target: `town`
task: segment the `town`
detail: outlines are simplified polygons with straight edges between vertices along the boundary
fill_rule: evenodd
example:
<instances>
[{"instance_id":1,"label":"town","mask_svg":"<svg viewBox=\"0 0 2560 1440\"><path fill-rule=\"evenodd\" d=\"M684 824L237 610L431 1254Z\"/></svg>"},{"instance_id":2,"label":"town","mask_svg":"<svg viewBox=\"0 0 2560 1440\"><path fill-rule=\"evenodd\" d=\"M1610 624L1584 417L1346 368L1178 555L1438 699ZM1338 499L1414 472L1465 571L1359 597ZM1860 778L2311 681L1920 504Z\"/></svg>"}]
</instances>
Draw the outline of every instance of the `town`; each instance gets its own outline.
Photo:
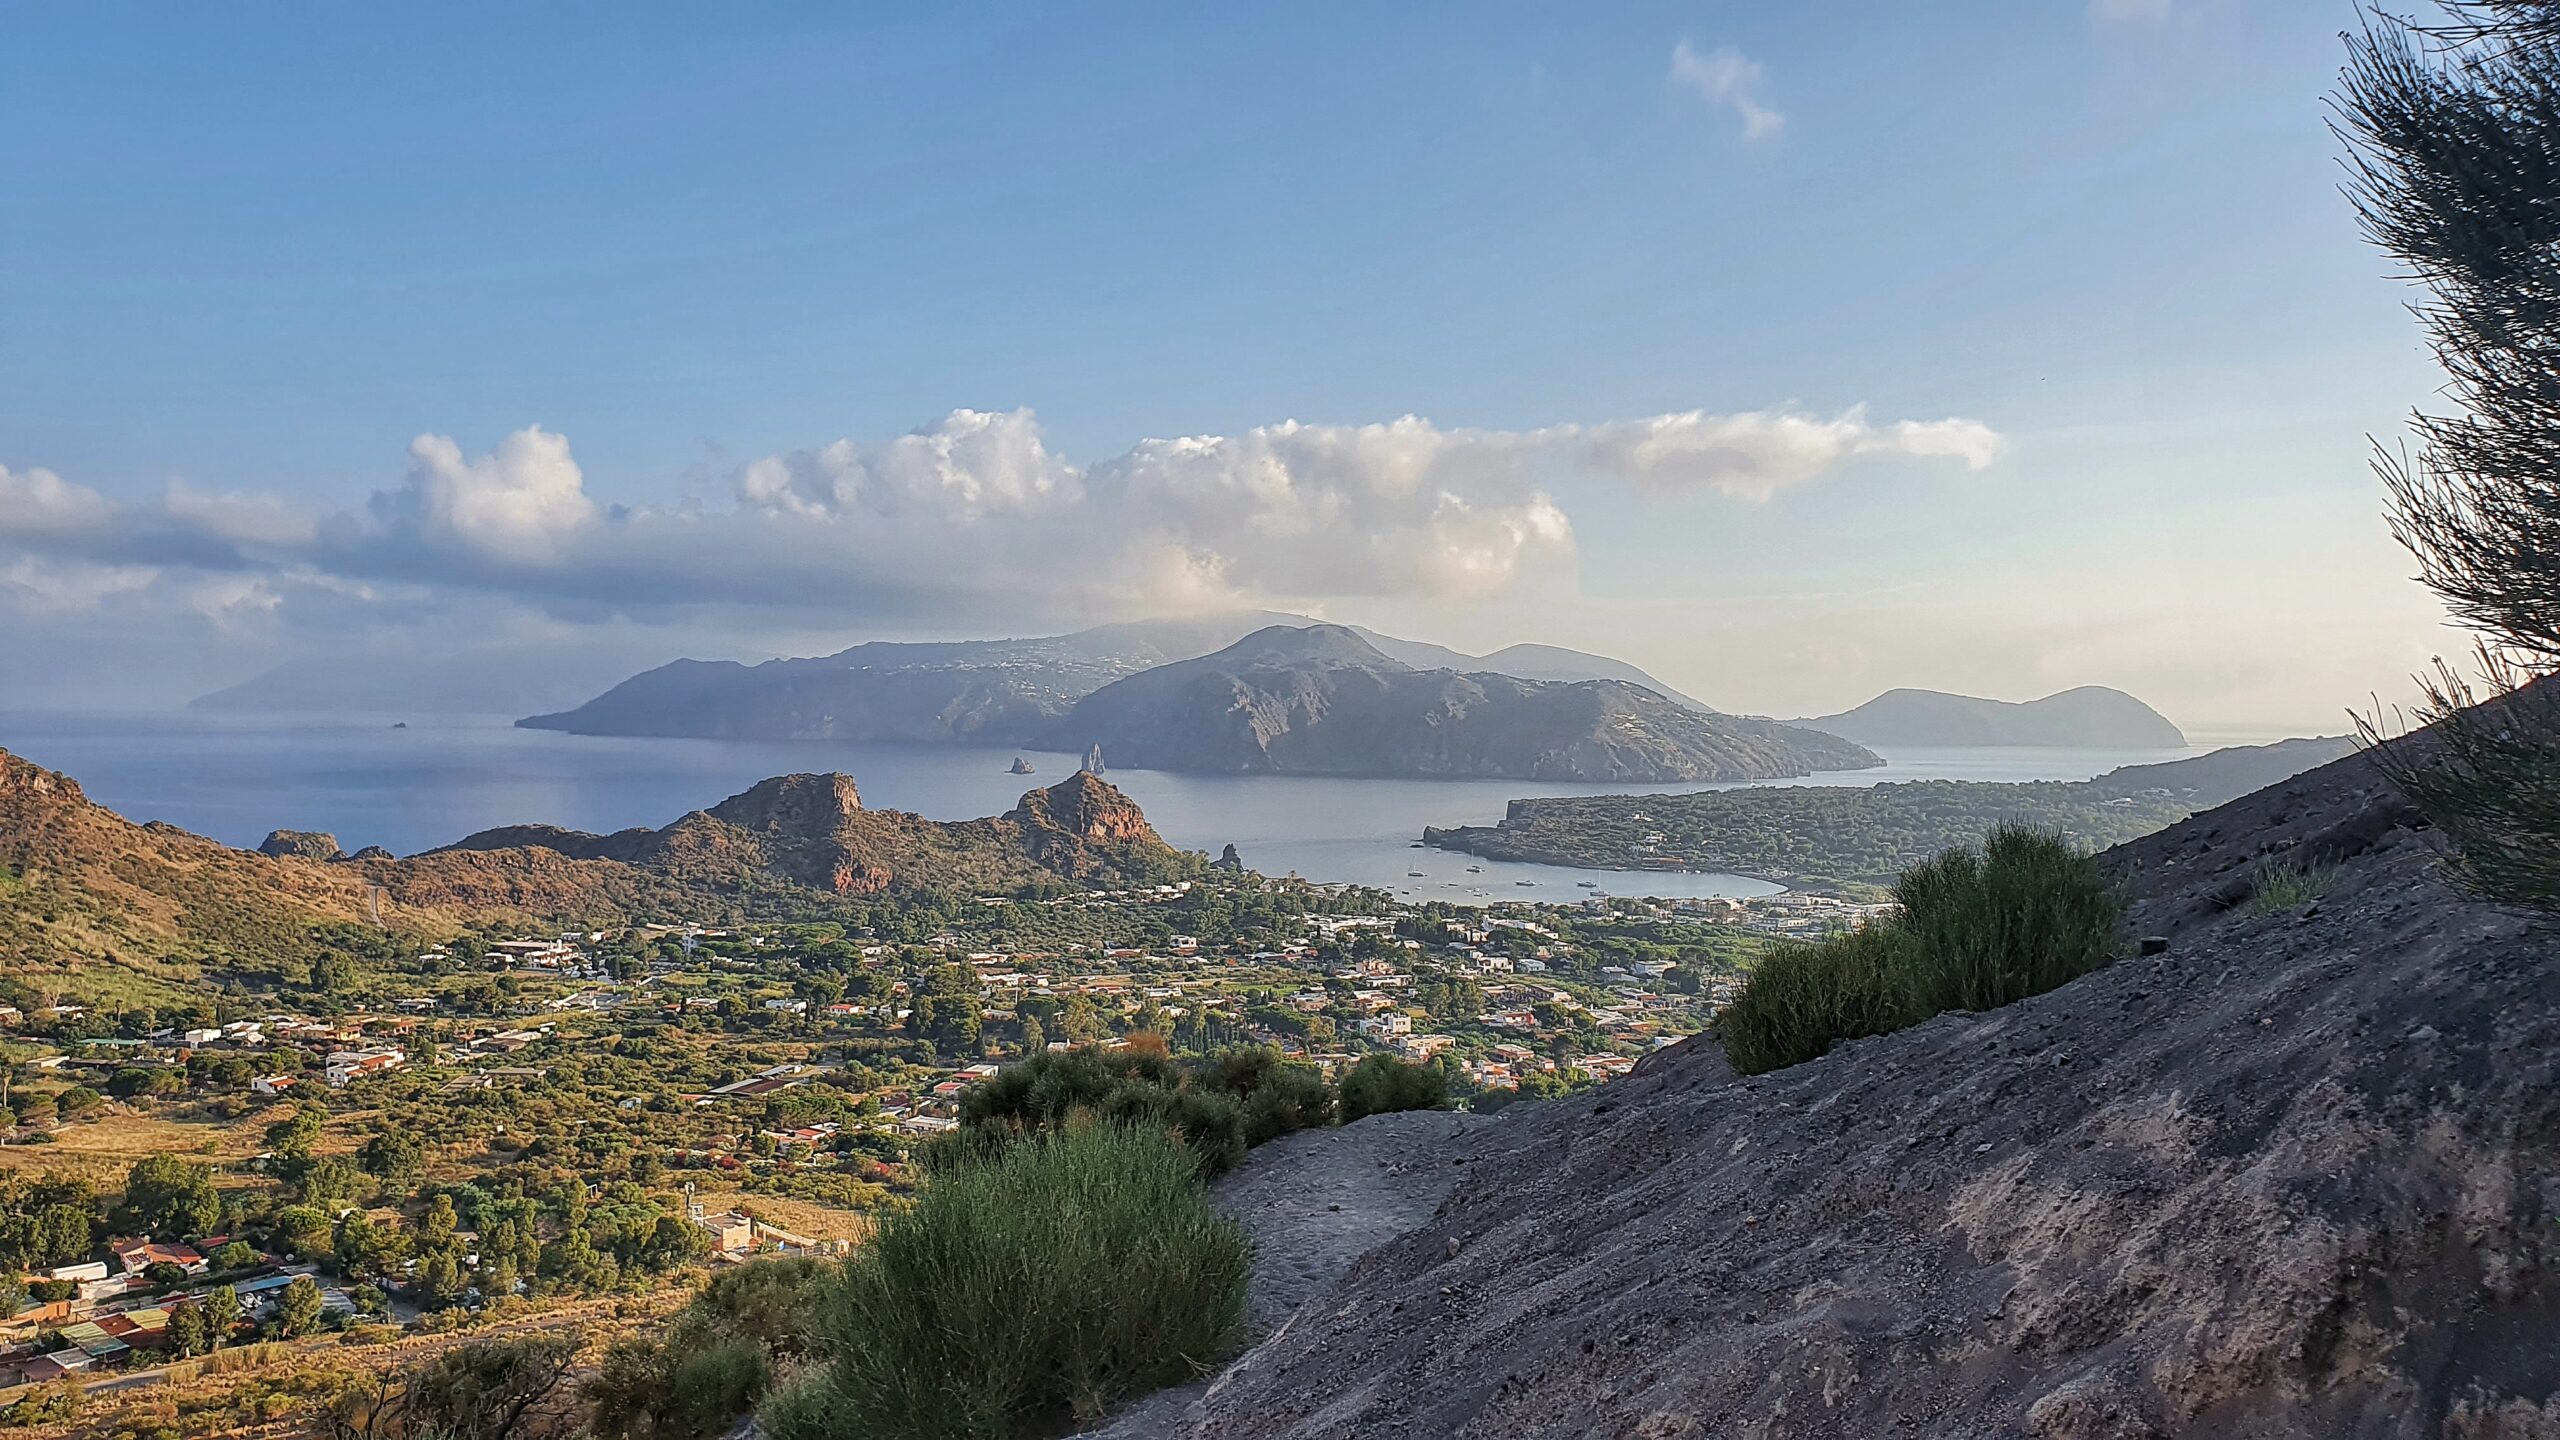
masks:
<instances>
[{"instance_id":1,"label":"town","mask_svg":"<svg viewBox=\"0 0 2560 1440\"><path fill-rule=\"evenodd\" d=\"M1763 944L1857 924L1871 908L1821 896L1466 907L1396 903L1378 891L1249 878L1039 897L978 896L875 925L673 926L458 938L404 952L323 957L296 991L145 1007L17 988L0 1011L14 1124L0 1160L0 1260L22 1267L0 1338L0 1402L31 1407L73 1385L103 1386L244 1337L274 1340L359 1327L432 1328L584 1294L644 1292L679 1267L773 1253L829 1253L861 1237L869 1212L915 1185L912 1149L954 1129L969 1088L1029 1054L1158 1038L1175 1054L1262 1046L1331 1076L1373 1053L1433 1067L1457 1103L1486 1111L1600 1082L1708 1021Z\"/></svg>"}]
</instances>

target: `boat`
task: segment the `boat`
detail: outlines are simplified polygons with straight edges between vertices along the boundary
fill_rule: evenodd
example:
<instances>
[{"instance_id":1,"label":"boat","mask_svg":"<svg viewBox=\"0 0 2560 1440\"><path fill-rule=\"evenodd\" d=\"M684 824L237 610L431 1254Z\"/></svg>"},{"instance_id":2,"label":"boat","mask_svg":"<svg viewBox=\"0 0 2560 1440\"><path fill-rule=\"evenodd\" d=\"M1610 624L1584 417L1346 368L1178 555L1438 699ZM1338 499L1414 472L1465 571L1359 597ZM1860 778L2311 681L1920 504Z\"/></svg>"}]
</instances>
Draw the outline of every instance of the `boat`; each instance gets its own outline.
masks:
<instances>
[{"instance_id":1,"label":"boat","mask_svg":"<svg viewBox=\"0 0 2560 1440\"><path fill-rule=\"evenodd\" d=\"M1533 880L1521 879L1514 882L1516 886L1533 888L1539 883Z\"/></svg>"},{"instance_id":2,"label":"boat","mask_svg":"<svg viewBox=\"0 0 2560 1440\"><path fill-rule=\"evenodd\" d=\"M1479 865L1470 865L1465 868L1468 873L1482 873L1482 867Z\"/></svg>"},{"instance_id":3,"label":"boat","mask_svg":"<svg viewBox=\"0 0 2560 1440\"><path fill-rule=\"evenodd\" d=\"M1423 878L1425 873L1419 870L1407 871L1408 878Z\"/></svg>"}]
</instances>

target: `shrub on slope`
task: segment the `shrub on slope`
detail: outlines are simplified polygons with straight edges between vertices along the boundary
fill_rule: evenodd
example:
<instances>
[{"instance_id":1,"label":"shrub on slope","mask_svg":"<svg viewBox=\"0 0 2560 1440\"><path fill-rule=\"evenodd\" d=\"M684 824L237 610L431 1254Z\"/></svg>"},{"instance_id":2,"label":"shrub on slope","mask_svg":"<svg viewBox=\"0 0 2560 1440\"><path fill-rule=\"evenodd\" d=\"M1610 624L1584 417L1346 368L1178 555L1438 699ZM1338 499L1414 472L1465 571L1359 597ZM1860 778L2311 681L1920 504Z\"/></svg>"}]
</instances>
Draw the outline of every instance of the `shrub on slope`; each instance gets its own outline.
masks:
<instances>
[{"instance_id":1,"label":"shrub on slope","mask_svg":"<svg viewBox=\"0 0 2560 1440\"><path fill-rule=\"evenodd\" d=\"M1448 1108L1446 1076L1434 1066L1410 1064L1387 1055L1375 1054L1363 1058L1344 1075L1340 1087L1340 1114L1346 1124L1374 1114Z\"/></svg>"},{"instance_id":2,"label":"shrub on slope","mask_svg":"<svg viewBox=\"0 0 2560 1440\"><path fill-rule=\"evenodd\" d=\"M1776 947L1756 965L1741 993L1716 1023L1729 1060L1743 1074L1759 1073L1816 1058L1840 1041L1894 1031L1947 1009L1989 1010L2050 989L2106 964L2121 937L2125 898L2057 834L2005 827L1992 833L1980 852L1954 848L1908 871L1894 888L1895 913L1864 928L1815 943Z\"/></svg>"},{"instance_id":3,"label":"shrub on slope","mask_svg":"<svg viewBox=\"0 0 2560 1440\"><path fill-rule=\"evenodd\" d=\"M1012 1145L995 1158L954 1164L933 1177L912 1209L891 1216L867 1246L848 1260L816 1301L811 1364L774 1392L759 1412L760 1425L774 1440L827 1440L856 1435L886 1440L994 1440L1050 1433L1097 1418L1122 1399L1195 1377L1232 1347L1242 1328L1249 1255L1242 1227L1215 1214L1198 1183L1194 1157L1159 1130L1087 1123Z\"/></svg>"},{"instance_id":4,"label":"shrub on slope","mask_svg":"<svg viewBox=\"0 0 2560 1440\"><path fill-rule=\"evenodd\" d=\"M924 1159L928 1169L993 1156L1024 1139L1060 1129L1083 1117L1161 1128L1190 1148L1207 1174L1220 1174L1238 1164L1248 1146L1334 1121L1334 1092L1319 1073L1267 1047L1237 1047L1191 1065L1171 1059L1160 1046L1132 1045L1119 1050L1088 1048L1036 1055L969 1090L960 1103L960 1129L927 1148Z\"/></svg>"}]
</instances>

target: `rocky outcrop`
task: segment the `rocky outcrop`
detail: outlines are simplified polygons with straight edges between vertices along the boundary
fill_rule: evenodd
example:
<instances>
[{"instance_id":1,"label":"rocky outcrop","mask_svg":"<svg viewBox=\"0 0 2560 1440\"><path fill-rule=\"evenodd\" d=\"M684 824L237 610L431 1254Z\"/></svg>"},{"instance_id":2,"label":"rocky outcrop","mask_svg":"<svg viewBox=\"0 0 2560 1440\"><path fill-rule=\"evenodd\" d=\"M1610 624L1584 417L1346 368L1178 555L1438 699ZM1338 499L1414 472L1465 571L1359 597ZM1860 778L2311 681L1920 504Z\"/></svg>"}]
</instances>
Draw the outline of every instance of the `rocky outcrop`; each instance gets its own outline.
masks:
<instances>
[{"instance_id":1,"label":"rocky outcrop","mask_svg":"<svg viewBox=\"0 0 2560 1440\"><path fill-rule=\"evenodd\" d=\"M839 774L803 774L772 778L706 810L693 812L660 829L635 828L604 836L537 825L488 830L383 872L386 885L417 885L446 904L474 894L475 876L485 877L490 904L520 904L530 875L556 889L583 872L596 879L604 907L628 909L630 895L677 893L649 903L682 906L684 891L739 895L766 892L778 883L822 897L861 897L897 890L953 888L1001 892L1049 875L1080 879L1152 873L1178 862L1133 802L1105 781L1084 774L1029 793L1003 817L943 823L903 812L865 810L853 778ZM472 856L549 855L609 866L626 874L482 863Z\"/></svg>"},{"instance_id":2,"label":"rocky outcrop","mask_svg":"<svg viewBox=\"0 0 2560 1440\"><path fill-rule=\"evenodd\" d=\"M259 853L278 858L289 856L326 861L340 859L344 853L334 835L324 832L312 832L284 829L278 829L270 832L257 848Z\"/></svg>"},{"instance_id":3,"label":"rocky outcrop","mask_svg":"<svg viewBox=\"0 0 2560 1440\"><path fill-rule=\"evenodd\" d=\"M1951 1014L1772 1075L1736 1080L1707 1039L1672 1046L1624 1082L1508 1114L1480 1140L1469 1178L1429 1220L1374 1251L1154 1435L1249 1440L1351 1436L1960 1437L1964 1440L2390 1436L2517 1440L2560 1435L2560 973L2552 931L2449 890L2414 821L2357 757L2201 815L2107 856L2136 894L2134 929L2170 942L2046 995L1981 1015ZM2309 866L2328 886L2318 902L2279 909L2249 900L2269 864Z\"/></svg>"},{"instance_id":4,"label":"rocky outcrop","mask_svg":"<svg viewBox=\"0 0 2560 1440\"><path fill-rule=\"evenodd\" d=\"M1114 851L1169 853L1137 805L1122 792L1092 772L1080 772L1057 784L1028 792L1002 821L1018 828L1025 844L1042 865L1074 877L1095 872L1098 859Z\"/></svg>"},{"instance_id":5,"label":"rocky outcrop","mask_svg":"<svg viewBox=\"0 0 2560 1440\"><path fill-rule=\"evenodd\" d=\"M1212 868L1239 873L1245 868L1236 844L1227 843L1217 858L1211 862Z\"/></svg>"},{"instance_id":6,"label":"rocky outcrop","mask_svg":"<svg viewBox=\"0 0 2560 1440\"><path fill-rule=\"evenodd\" d=\"M1318 625L1262 630L1213 655L1156 668L1101 688L1081 701L1050 731L1053 748L1106 750L1123 766L1210 773L1280 773L1641 782L1772 778L1881 764L1877 757L1847 740L1755 719L1702 713L1626 681L1537 682L1498 674L1416 669L1393 659L1345 626Z\"/></svg>"}]
</instances>

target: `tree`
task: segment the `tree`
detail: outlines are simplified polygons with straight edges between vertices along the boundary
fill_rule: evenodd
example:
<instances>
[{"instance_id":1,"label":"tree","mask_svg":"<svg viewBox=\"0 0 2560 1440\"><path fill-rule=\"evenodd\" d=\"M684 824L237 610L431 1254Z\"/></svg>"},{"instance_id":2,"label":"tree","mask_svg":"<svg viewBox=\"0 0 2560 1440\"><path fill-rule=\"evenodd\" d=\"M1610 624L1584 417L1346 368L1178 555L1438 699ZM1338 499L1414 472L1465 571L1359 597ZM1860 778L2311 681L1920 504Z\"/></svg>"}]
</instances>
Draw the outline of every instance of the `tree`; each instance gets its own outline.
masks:
<instances>
[{"instance_id":1,"label":"tree","mask_svg":"<svg viewBox=\"0 0 2560 1440\"><path fill-rule=\"evenodd\" d=\"M277 1303L277 1324L279 1332L288 1339L310 1334L318 1325L324 1312L324 1300L319 1286L308 1276L296 1276L280 1293Z\"/></svg>"},{"instance_id":2,"label":"tree","mask_svg":"<svg viewBox=\"0 0 2560 1440\"><path fill-rule=\"evenodd\" d=\"M206 1317L201 1306L191 1299L181 1299L169 1307L166 1332L169 1345L181 1357L205 1353L211 1347L206 1328Z\"/></svg>"},{"instance_id":3,"label":"tree","mask_svg":"<svg viewBox=\"0 0 2560 1440\"><path fill-rule=\"evenodd\" d=\"M333 1398L322 1421L322 1433L334 1440L553 1440L574 1431L582 1417L571 1379L582 1338L573 1333L465 1343L402 1372L380 1372L346 1383Z\"/></svg>"},{"instance_id":4,"label":"tree","mask_svg":"<svg viewBox=\"0 0 2560 1440\"><path fill-rule=\"evenodd\" d=\"M240 1320L243 1308L236 1289L228 1284L207 1291L200 1303L206 1327L208 1350L218 1350L229 1339Z\"/></svg>"},{"instance_id":5,"label":"tree","mask_svg":"<svg viewBox=\"0 0 2560 1440\"><path fill-rule=\"evenodd\" d=\"M2560 669L2560 387L2551 380L2560 370L2560 7L2549 0L2454 0L2454 24L2430 28L2378 11L2351 45L2337 110L2353 150L2350 189L2366 234L2425 290L2413 311L2448 381L2452 413L2413 415L2416 453L2377 448L2376 470L2388 490L2393 533L2418 560L2421 578L2478 638L2480 689L2441 660L2423 683L2422 733L2384 740L2379 717L2359 723L2379 765L2447 841L2471 887L2495 899L2560 909L2560 683L2545 679Z\"/></svg>"},{"instance_id":6,"label":"tree","mask_svg":"<svg viewBox=\"0 0 2560 1440\"><path fill-rule=\"evenodd\" d=\"M358 1150L358 1162L367 1171L387 1179L405 1179L413 1177L424 1167L425 1146L414 1134L405 1130L393 1129L379 1132L368 1138Z\"/></svg>"},{"instance_id":7,"label":"tree","mask_svg":"<svg viewBox=\"0 0 2560 1440\"><path fill-rule=\"evenodd\" d=\"M160 1238L188 1238L208 1232L219 1224L222 1214L221 1201L206 1167L170 1156L156 1155L135 1162L128 1173L124 1202L138 1233Z\"/></svg>"}]
</instances>

